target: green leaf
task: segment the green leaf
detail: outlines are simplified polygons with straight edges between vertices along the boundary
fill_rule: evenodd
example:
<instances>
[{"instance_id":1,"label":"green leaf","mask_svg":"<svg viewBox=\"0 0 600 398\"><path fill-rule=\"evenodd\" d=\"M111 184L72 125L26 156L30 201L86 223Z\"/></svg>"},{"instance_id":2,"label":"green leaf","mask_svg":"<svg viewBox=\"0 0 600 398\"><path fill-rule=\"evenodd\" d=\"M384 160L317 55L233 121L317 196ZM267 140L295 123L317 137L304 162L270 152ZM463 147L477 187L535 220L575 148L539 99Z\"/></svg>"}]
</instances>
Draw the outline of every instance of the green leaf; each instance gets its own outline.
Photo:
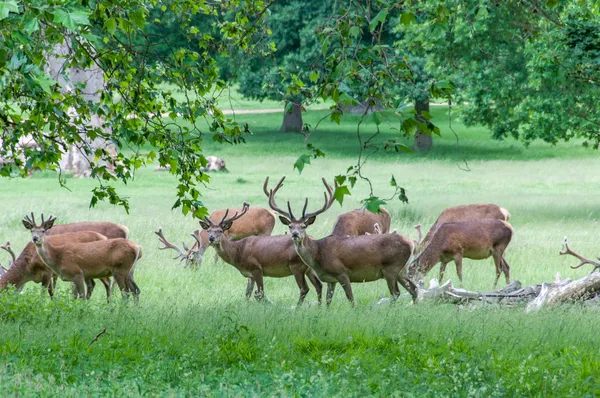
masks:
<instances>
[{"instance_id":1,"label":"green leaf","mask_svg":"<svg viewBox=\"0 0 600 398\"><path fill-rule=\"evenodd\" d=\"M323 40L322 45L322 54L324 58L325 56L326 58L330 43L330 39L328 38L327 38Z\"/></svg>"},{"instance_id":2,"label":"green leaf","mask_svg":"<svg viewBox=\"0 0 600 398\"><path fill-rule=\"evenodd\" d=\"M144 9L140 7L135 10L130 14L131 20L139 29L143 29L144 26L146 22L146 16L145 11Z\"/></svg>"},{"instance_id":3,"label":"green leaf","mask_svg":"<svg viewBox=\"0 0 600 398\"><path fill-rule=\"evenodd\" d=\"M376 196L372 196L367 199L363 201L365 208L369 211L376 214L380 212L380 206L384 205L387 203Z\"/></svg>"},{"instance_id":4,"label":"green leaf","mask_svg":"<svg viewBox=\"0 0 600 398\"><path fill-rule=\"evenodd\" d=\"M42 73L40 73L40 74L32 76L32 78L47 94L51 94L51 87L55 85L57 82L53 79L46 75Z\"/></svg>"},{"instance_id":5,"label":"green leaf","mask_svg":"<svg viewBox=\"0 0 600 398\"><path fill-rule=\"evenodd\" d=\"M13 0L8 0L10 1L0 1L0 20L2 20L8 18L10 12L17 13L19 11L17 2Z\"/></svg>"},{"instance_id":6,"label":"green leaf","mask_svg":"<svg viewBox=\"0 0 600 398\"><path fill-rule=\"evenodd\" d=\"M334 196L335 200L337 200L340 204L341 205L343 204L344 196L348 195L352 195L351 194L347 186L339 186L335 189Z\"/></svg>"},{"instance_id":7,"label":"green leaf","mask_svg":"<svg viewBox=\"0 0 600 398\"><path fill-rule=\"evenodd\" d=\"M27 33L32 33L40 29L40 24L38 19L33 14L29 14L25 19L24 24L24 28Z\"/></svg>"},{"instance_id":8,"label":"green leaf","mask_svg":"<svg viewBox=\"0 0 600 398\"><path fill-rule=\"evenodd\" d=\"M403 25L408 25L411 23L416 21L416 18L414 14L412 13L403 13L400 20Z\"/></svg>"},{"instance_id":9,"label":"green leaf","mask_svg":"<svg viewBox=\"0 0 600 398\"><path fill-rule=\"evenodd\" d=\"M386 19L388 14L388 9L384 9L379 12L375 18L373 18L369 24L369 31L372 32L376 29L379 23L383 24L384 23Z\"/></svg>"},{"instance_id":10,"label":"green leaf","mask_svg":"<svg viewBox=\"0 0 600 398\"><path fill-rule=\"evenodd\" d=\"M300 174L301 174L306 164L310 164L310 156L305 154L302 154L297 160L294 164L293 168L298 169L299 173Z\"/></svg>"},{"instance_id":11,"label":"green leaf","mask_svg":"<svg viewBox=\"0 0 600 398\"><path fill-rule=\"evenodd\" d=\"M114 18L109 18L109 19L105 21L104 26L107 30L108 33L112 35L116 32L117 26L117 20Z\"/></svg>"},{"instance_id":12,"label":"green leaf","mask_svg":"<svg viewBox=\"0 0 600 398\"><path fill-rule=\"evenodd\" d=\"M53 12L54 18L54 22L61 24L71 31L76 31L78 26L85 25L90 25L89 18L89 13L85 11L81 10L70 12L63 9L58 9Z\"/></svg>"},{"instance_id":13,"label":"green leaf","mask_svg":"<svg viewBox=\"0 0 600 398\"><path fill-rule=\"evenodd\" d=\"M397 187L397 183L394 176L392 174L390 184L392 187Z\"/></svg>"},{"instance_id":14,"label":"green leaf","mask_svg":"<svg viewBox=\"0 0 600 398\"><path fill-rule=\"evenodd\" d=\"M355 25L356 26L352 26L349 30L349 35L355 38L356 38L360 36L361 31L360 27Z\"/></svg>"},{"instance_id":15,"label":"green leaf","mask_svg":"<svg viewBox=\"0 0 600 398\"><path fill-rule=\"evenodd\" d=\"M313 71L313 72L310 73L309 78L311 82L315 83L317 82L319 78L319 74L318 73Z\"/></svg>"}]
</instances>

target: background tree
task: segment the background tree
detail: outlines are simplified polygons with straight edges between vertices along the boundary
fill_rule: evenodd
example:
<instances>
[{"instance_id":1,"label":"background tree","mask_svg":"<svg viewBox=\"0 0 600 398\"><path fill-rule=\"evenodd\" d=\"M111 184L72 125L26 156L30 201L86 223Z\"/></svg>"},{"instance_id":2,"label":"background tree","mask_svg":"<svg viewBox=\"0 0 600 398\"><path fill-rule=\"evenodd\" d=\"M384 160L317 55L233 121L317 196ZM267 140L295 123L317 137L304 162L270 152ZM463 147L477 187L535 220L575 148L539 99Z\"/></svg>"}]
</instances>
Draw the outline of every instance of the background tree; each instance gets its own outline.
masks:
<instances>
[{"instance_id":1,"label":"background tree","mask_svg":"<svg viewBox=\"0 0 600 398\"><path fill-rule=\"evenodd\" d=\"M413 35L431 55L428 59L428 66L436 76L450 77L459 84L460 100L469 103L460 109L464 123L485 125L490 128L494 137L500 139L511 135L527 143L538 138L550 143L582 137L586 143L598 148L600 121L600 57L600 20L598 3L591 1L558 2L554 1L461 1L429 3L418 10L429 15L420 23L411 25L406 29L419 32Z\"/></svg>"}]
</instances>

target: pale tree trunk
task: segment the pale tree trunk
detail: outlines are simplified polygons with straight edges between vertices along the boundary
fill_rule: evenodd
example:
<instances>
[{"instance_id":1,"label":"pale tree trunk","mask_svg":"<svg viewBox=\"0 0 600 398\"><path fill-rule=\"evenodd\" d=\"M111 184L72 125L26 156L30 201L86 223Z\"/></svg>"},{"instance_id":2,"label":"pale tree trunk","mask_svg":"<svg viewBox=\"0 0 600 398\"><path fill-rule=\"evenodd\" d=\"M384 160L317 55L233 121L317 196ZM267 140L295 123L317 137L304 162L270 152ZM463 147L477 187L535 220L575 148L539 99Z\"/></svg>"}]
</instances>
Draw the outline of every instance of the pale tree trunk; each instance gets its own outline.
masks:
<instances>
[{"instance_id":1,"label":"pale tree trunk","mask_svg":"<svg viewBox=\"0 0 600 398\"><path fill-rule=\"evenodd\" d=\"M420 152L427 152L431 150L433 146L432 136L426 132L421 131L417 131L414 142L413 149ZM426 121L421 115L423 111L429 112L429 98L423 99L419 99L415 101L415 111L416 109L415 119L421 123Z\"/></svg>"},{"instance_id":2,"label":"pale tree trunk","mask_svg":"<svg viewBox=\"0 0 600 398\"><path fill-rule=\"evenodd\" d=\"M302 107L300 102L293 101L290 112L284 111L283 122L279 131L284 133L291 132L298 133L302 132L303 123L302 118ZM286 106L287 109L287 103Z\"/></svg>"}]
</instances>

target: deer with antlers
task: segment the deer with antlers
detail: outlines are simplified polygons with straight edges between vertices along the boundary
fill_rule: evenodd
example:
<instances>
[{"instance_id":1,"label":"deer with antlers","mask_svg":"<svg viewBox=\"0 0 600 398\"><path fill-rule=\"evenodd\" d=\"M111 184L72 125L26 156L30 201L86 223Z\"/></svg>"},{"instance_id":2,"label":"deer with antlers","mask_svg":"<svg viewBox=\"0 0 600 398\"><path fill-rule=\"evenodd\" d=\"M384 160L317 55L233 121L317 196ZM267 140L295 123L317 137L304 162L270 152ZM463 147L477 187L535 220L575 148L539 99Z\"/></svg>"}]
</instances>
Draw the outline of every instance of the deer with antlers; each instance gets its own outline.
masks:
<instances>
[{"instance_id":1,"label":"deer with antlers","mask_svg":"<svg viewBox=\"0 0 600 398\"><path fill-rule=\"evenodd\" d=\"M26 229L30 230L37 253L44 263L48 267L63 280L73 282L75 286L74 292L78 298L87 299L86 286L86 280L105 278L113 276L121 291L127 296L132 292L137 303L140 291L133 278L133 273L137 262L142 256L141 247L130 241L122 238L107 240L107 239L84 243L66 243L60 246L53 243L47 233L52 227L56 218L51 216L48 220L44 220L43 213L41 225L37 225L32 212L31 217L26 216L22 222Z\"/></svg>"},{"instance_id":2,"label":"deer with antlers","mask_svg":"<svg viewBox=\"0 0 600 398\"><path fill-rule=\"evenodd\" d=\"M236 220L225 234L230 240L238 240L250 236L268 236L272 233L275 223L275 217L269 210L258 207L250 207L244 214L244 216ZM205 251L210 247L210 243L208 239L208 233L202 229L194 231L192 235L196 241L190 249L184 244L182 245L183 249L169 242L165 237L162 228L155 232L163 246L158 248L161 250L169 249L174 250L177 254L174 259L180 259L180 262L185 261L186 266L196 267L201 265ZM212 223L218 223L223 217L228 210L232 212L240 213L244 209L224 209L212 212L209 217Z\"/></svg>"},{"instance_id":3,"label":"deer with antlers","mask_svg":"<svg viewBox=\"0 0 600 398\"><path fill-rule=\"evenodd\" d=\"M13 284L19 292L25 284L29 282L41 283L48 291L49 295L53 297L55 282L57 277L50 268L46 266L40 258L33 243L29 242L15 260L12 252L13 262L4 276L0 277L0 290L4 289ZM129 232L128 228L119 224L108 222L80 222L67 224L54 225L52 229L47 231L47 235L51 236L56 245L61 245L65 243L82 243L105 239L128 238ZM101 280L107 292L107 299L110 295L110 278L102 278ZM88 283L88 297L95 287L94 279L90 279ZM55 237L63 234L67 235L60 239ZM87 233L89 231L95 233Z\"/></svg>"},{"instance_id":4,"label":"deer with antlers","mask_svg":"<svg viewBox=\"0 0 600 398\"><path fill-rule=\"evenodd\" d=\"M288 226L296 251L304 263L314 270L320 279L328 284L327 295L327 304L331 304L336 284L341 284L350 303L354 306L354 298L351 286L351 282L367 282L383 279L387 281L388 287L393 298L397 298L400 294L398 282L410 293L414 301L417 296L417 286L404 275L404 271L414 250L414 243L408 239L396 233L388 234L377 234L354 236L341 236L331 235L321 239L314 239L306 234L306 229L315 222L317 216L329 209L334 201L334 189L322 178L326 191L324 195L324 205L317 211L307 213L308 199L306 199L300 219L293 216L289 201L287 212L281 209L275 202L275 196L286 178L282 177L278 184L269 193L269 207L280 215L279 219L283 224ZM265 181L265 186L268 186L268 176Z\"/></svg>"},{"instance_id":5,"label":"deer with antlers","mask_svg":"<svg viewBox=\"0 0 600 398\"><path fill-rule=\"evenodd\" d=\"M417 280L421 279L437 264L441 262L440 275L440 280L442 280L447 263L454 261L460 283L462 287L462 258L481 260L493 257L496 268L496 278L493 287L497 285L500 275L504 273L508 285L510 281L510 267L504 257L504 253L513 236L514 231L511 225L507 222L495 219L485 219L460 222L445 223L440 226L429 243L409 267L409 276Z\"/></svg>"},{"instance_id":6,"label":"deer with antlers","mask_svg":"<svg viewBox=\"0 0 600 398\"><path fill-rule=\"evenodd\" d=\"M248 210L249 205L245 203L240 213L236 212L232 217L226 218L230 212L226 211L222 218L217 224L207 217L200 222L201 227L207 232L209 243L213 246L223 261L234 266L243 275L249 279L246 294L247 299L251 296L255 282L257 287L255 297L259 300L265 299L263 277L283 278L293 275L300 290L298 305L302 304L310 289L305 278L305 274L316 289L319 303L321 302L322 284L316 276L302 261L298 256L290 237L286 235L272 236L251 236L235 241L231 240L225 233L237 219L241 218Z\"/></svg>"}]
</instances>

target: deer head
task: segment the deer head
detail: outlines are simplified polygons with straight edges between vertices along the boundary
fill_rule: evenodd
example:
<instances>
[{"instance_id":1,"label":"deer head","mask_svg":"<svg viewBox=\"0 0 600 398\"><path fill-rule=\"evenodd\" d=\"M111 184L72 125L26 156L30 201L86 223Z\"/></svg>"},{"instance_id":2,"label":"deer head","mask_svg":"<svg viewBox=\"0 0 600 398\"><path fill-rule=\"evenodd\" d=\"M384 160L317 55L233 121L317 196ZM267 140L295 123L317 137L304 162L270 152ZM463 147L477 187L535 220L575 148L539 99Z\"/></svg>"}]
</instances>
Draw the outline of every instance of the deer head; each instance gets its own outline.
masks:
<instances>
[{"instance_id":1,"label":"deer head","mask_svg":"<svg viewBox=\"0 0 600 398\"><path fill-rule=\"evenodd\" d=\"M200 220L199 222L202 228L207 231L208 235L209 245L218 245L220 242L224 232L230 229L234 221L242 217L247 211L249 207L249 203L244 203L242 212L239 214L236 212L233 217L227 218L229 211L229 209L226 210L225 214L221 220L218 224L213 223L208 216L205 216L204 220ZM199 238L195 235L192 236L197 240L199 245L201 245Z\"/></svg>"},{"instance_id":2,"label":"deer head","mask_svg":"<svg viewBox=\"0 0 600 398\"><path fill-rule=\"evenodd\" d=\"M274 189L268 190L268 182L269 178L267 177L264 184L263 189L269 198L269 204L270 208L279 214L279 219L283 224L288 226L291 236L295 243L302 241L306 235L306 228L315 223L316 217L330 208L334 201L334 190L323 177L322 180L327 192L324 192L324 204L321 209L314 212L307 213L308 202L308 198L306 198L301 217L297 218L293 215L289 200L287 203L287 212L278 207L274 200L275 195L282 185L286 177L284 175ZM337 182L334 186L337 187Z\"/></svg>"},{"instance_id":3,"label":"deer head","mask_svg":"<svg viewBox=\"0 0 600 398\"><path fill-rule=\"evenodd\" d=\"M53 225L56 218L52 216L47 220L45 222L43 214L41 215L42 221L40 225L36 225L33 213L31 213L31 217L25 216L22 221L25 228L31 231L32 235L32 242L37 246L41 246L45 240L46 232L51 229Z\"/></svg>"}]
</instances>

